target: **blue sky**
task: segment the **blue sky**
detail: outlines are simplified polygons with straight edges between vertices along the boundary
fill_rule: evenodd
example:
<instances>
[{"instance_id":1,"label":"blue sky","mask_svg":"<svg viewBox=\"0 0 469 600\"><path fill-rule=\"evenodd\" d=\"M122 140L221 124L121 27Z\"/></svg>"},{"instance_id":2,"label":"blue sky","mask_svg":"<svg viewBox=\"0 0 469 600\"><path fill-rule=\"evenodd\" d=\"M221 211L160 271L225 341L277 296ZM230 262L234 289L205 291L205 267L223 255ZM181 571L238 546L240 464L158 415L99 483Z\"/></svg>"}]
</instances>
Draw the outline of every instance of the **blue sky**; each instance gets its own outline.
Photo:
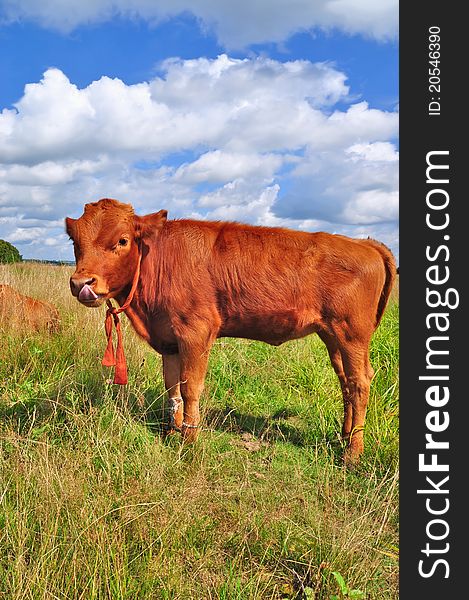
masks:
<instances>
[{"instance_id":1,"label":"blue sky","mask_svg":"<svg viewBox=\"0 0 469 600\"><path fill-rule=\"evenodd\" d=\"M300 0L294 5L284 0L226 3L211 1L85 0L78 6L65 0L10 0L0 5L0 80L0 238L12 241L26 258L72 259L71 247L63 230L64 216L80 216L84 203L108 196L132 203L141 215L165 207L173 217L228 219L309 230L325 230L359 237L370 235L388 244L398 254L398 73L397 2L385 0L378 7L367 0Z\"/></svg>"}]
</instances>

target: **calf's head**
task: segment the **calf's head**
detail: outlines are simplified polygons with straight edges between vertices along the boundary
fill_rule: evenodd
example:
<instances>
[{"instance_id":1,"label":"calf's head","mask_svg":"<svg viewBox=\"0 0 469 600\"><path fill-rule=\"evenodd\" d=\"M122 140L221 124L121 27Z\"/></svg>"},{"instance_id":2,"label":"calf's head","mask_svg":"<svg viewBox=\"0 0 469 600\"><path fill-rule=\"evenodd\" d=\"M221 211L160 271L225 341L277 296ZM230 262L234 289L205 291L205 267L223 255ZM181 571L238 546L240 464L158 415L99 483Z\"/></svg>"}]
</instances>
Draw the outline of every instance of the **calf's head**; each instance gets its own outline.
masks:
<instances>
[{"instance_id":1,"label":"calf's head","mask_svg":"<svg viewBox=\"0 0 469 600\"><path fill-rule=\"evenodd\" d=\"M103 199L94 203L86 204L83 215L79 219L65 218L66 231L73 242L76 262L76 269L70 280L71 293L84 305L90 307L98 307L107 299L126 294L132 283L137 267L139 253L146 237L157 234L166 221L167 211L163 210L144 216L135 215L132 206L112 199Z\"/></svg>"}]
</instances>

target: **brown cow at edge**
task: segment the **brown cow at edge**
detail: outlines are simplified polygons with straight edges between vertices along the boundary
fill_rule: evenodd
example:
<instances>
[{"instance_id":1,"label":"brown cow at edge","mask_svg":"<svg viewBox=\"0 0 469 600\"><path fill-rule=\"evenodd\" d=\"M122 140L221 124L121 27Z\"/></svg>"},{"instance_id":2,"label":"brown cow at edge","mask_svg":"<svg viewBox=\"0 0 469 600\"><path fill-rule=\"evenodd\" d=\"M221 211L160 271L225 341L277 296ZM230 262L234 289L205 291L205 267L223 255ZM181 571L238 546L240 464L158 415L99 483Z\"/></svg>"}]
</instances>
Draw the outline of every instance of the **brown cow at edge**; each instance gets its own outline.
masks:
<instances>
[{"instance_id":1,"label":"brown cow at edge","mask_svg":"<svg viewBox=\"0 0 469 600\"><path fill-rule=\"evenodd\" d=\"M0 329L5 328L11 330L18 330L24 332L36 332L45 331L49 333L58 333L60 326L60 317L56 308L51 304L25 295L19 292L9 285L5 284L0 284Z\"/></svg>"},{"instance_id":2,"label":"brown cow at edge","mask_svg":"<svg viewBox=\"0 0 469 600\"><path fill-rule=\"evenodd\" d=\"M66 230L74 244L76 270L70 280L72 294L85 306L98 307L107 299L114 297L121 307L128 297L141 255L140 275L134 296L125 312L137 333L162 355L165 386L170 400L170 424L180 430L185 438L192 440L197 437L199 421L199 399L203 389L210 349L218 337L239 337L258 340L275 345L316 332L327 347L333 367L340 381L344 402L343 437L349 441L344 458L348 464L355 464L363 450L363 428L373 370L369 360L370 340L382 317L394 282L396 267L392 253L382 244L370 239L354 239L322 232L313 233L235 223L188 220L167 220L166 210L138 217L131 206L111 199L85 204L84 214L78 219L66 218Z\"/></svg>"}]
</instances>

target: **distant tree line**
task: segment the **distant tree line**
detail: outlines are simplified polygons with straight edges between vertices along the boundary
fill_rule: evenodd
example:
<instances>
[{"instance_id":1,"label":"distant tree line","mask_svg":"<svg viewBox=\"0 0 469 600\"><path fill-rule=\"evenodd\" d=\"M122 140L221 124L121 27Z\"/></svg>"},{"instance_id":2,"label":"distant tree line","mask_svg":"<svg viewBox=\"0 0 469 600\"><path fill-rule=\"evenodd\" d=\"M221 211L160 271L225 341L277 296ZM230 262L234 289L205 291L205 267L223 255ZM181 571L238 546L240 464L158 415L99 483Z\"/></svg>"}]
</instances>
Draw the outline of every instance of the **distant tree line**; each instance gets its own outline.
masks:
<instances>
[{"instance_id":1,"label":"distant tree line","mask_svg":"<svg viewBox=\"0 0 469 600\"><path fill-rule=\"evenodd\" d=\"M23 262L39 264L57 266L71 266L75 265L75 261L59 260L37 259L23 259Z\"/></svg>"},{"instance_id":2,"label":"distant tree line","mask_svg":"<svg viewBox=\"0 0 469 600\"><path fill-rule=\"evenodd\" d=\"M17 248L10 243L4 240L0 239L0 264L20 262L22 261L22 257Z\"/></svg>"}]
</instances>

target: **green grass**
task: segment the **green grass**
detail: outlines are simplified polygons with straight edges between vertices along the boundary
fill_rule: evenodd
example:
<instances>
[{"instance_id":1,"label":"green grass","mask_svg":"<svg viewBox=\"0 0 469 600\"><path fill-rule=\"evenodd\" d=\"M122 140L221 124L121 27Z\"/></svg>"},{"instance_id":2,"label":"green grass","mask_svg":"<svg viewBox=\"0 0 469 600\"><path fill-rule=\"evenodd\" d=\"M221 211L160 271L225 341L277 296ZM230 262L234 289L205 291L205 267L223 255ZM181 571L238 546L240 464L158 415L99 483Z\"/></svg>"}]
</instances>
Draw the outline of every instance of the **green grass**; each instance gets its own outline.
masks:
<instances>
[{"instance_id":1,"label":"green grass","mask_svg":"<svg viewBox=\"0 0 469 600\"><path fill-rule=\"evenodd\" d=\"M0 354L0 598L23 600L36 599L215 599L238 600L294 598L300 599L342 597L337 572L350 590L359 590L369 599L398 599L398 303L394 299L373 339L371 357L376 374L373 380L365 436L365 453L358 469L350 472L342 467L340 434L342 407L339 385L320 339L314 336L276 348L242 340L220 339L212 352L203 401L204 428L197 443L184 446L178 436L162 437L163 386L160 359L125 324L124 337L131 381L123 388L108 383L109 372L99 364L104 346L104 311L81 308L68 292L69 268L28 265L1 267L0 281L13 284L21 291L56 303L62 317L62 331L57 336L21 335L4 328Z\"/></svg>"}]
</instances>

